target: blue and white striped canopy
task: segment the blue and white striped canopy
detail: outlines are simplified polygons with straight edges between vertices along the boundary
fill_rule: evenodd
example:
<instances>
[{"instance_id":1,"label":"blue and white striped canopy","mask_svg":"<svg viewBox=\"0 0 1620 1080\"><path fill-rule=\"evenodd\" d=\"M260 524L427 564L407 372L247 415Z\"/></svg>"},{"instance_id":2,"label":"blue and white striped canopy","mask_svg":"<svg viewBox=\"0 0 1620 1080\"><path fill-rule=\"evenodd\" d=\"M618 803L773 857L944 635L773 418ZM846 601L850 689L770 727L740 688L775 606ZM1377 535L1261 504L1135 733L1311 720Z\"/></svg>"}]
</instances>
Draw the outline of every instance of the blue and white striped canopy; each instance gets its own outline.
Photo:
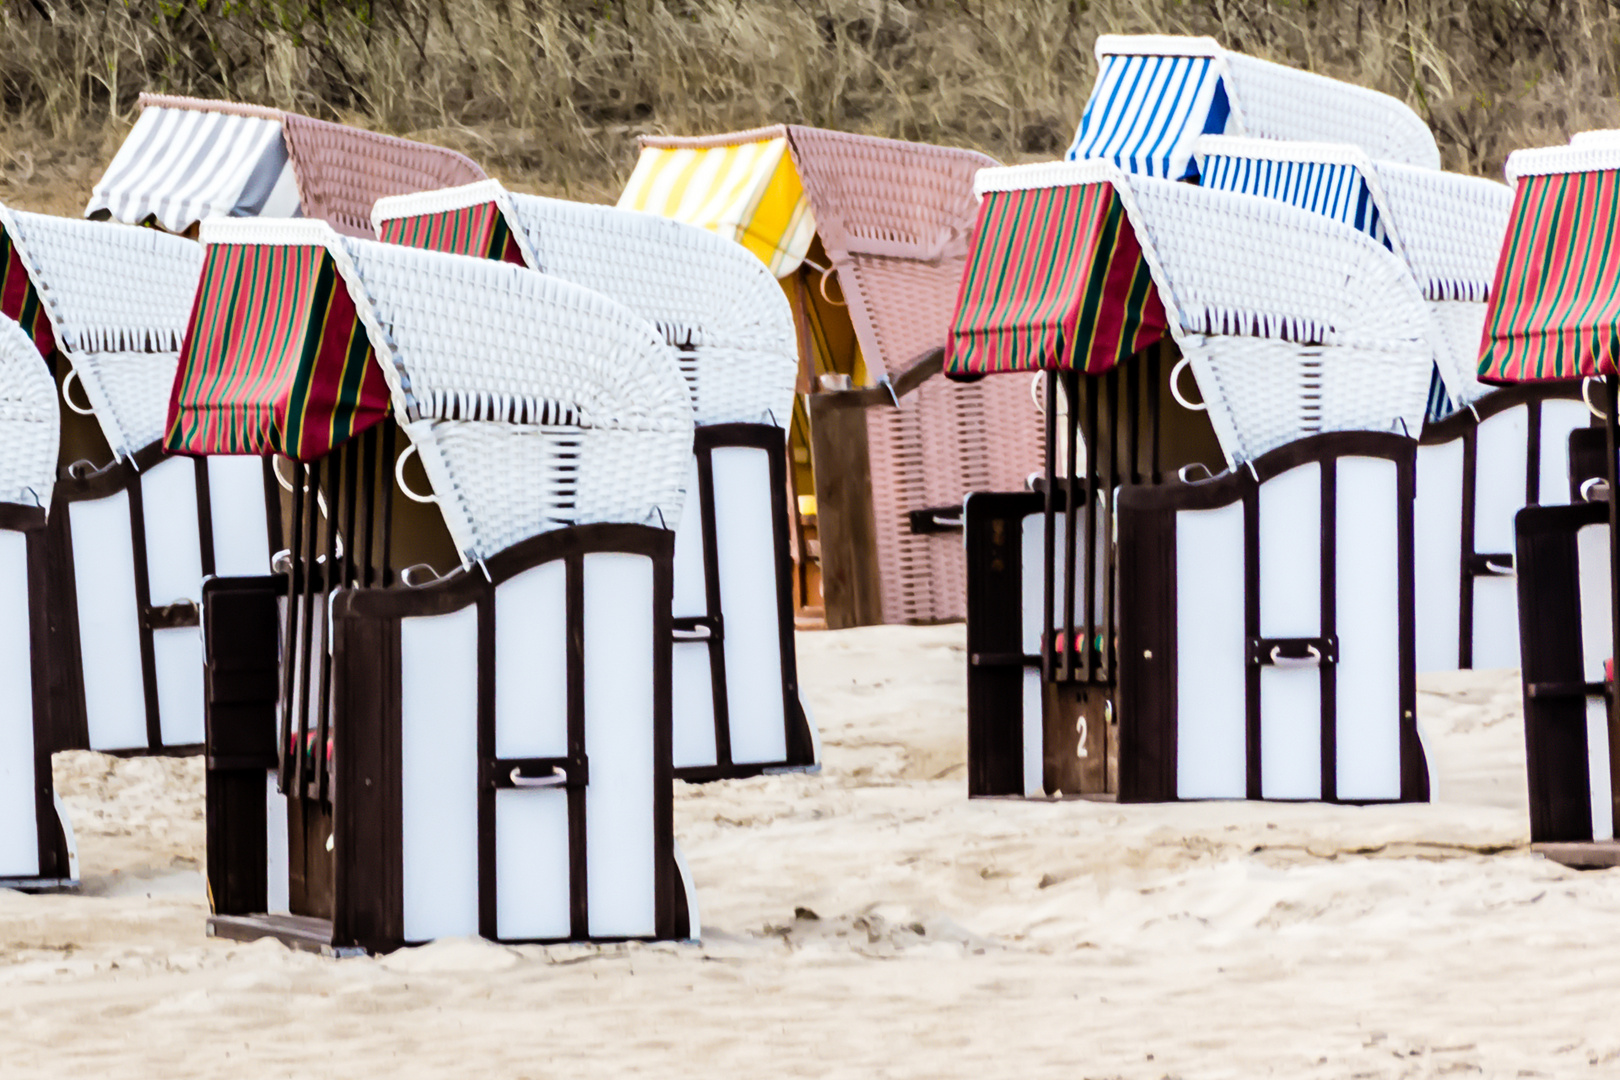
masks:
<instances>
[{"instance_id":1,"label":"blue and white striped canopy","mask_svg":"<svg viewBox=\"0 0 1620 1080\"><path fill-rule=\"evenodd\" d=\"M1199 156L1200 184L1206 187L1269 198L1326 216L1357 229L1393 249L1378 206L1361 168L1355 164L1242 156L1237 154L1211 154Z\"/></svg>"},{"instance_id":2,"label":"blue and white striped canopy","mask_svg":"<svg viewBox=\"0 0 1620 1080\"><path fill-rule=\"evenodd\" d=\"M1193 143L1200 134L1223 134L1231 108L1214 55L1107 55L1099 58L1099 75L1067 156L1071 160L1103 159L1130 173L1180 180L1196 175L1192 154Z\"/></svg>"}]
</instances>

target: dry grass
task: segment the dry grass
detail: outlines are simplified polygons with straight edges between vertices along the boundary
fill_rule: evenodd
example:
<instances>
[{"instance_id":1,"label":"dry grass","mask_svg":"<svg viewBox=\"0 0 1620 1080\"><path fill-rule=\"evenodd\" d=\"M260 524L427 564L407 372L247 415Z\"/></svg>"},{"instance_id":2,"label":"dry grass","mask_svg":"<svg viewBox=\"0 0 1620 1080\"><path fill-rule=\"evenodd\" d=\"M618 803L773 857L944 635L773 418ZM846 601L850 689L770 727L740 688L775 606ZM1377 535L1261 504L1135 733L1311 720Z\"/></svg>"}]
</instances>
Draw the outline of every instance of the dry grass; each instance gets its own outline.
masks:
<instances>
[{"instance_id":1,"label":"dry grass","mask_svg":"<svg viewBox=\"0 0 1620 1080\"><path fill-rule=\"evenodd\" d=\"M146 89L257 101L455 146L516 186L594 200L613 197L634 161L633 138L644 131L695 133L790 121L980 148L1007 161L1053 156L1067 144L1094 73L1092 42L1099 32L1206 33L1235 48L1369 85L1406 100L1435 127L1448 168L1495 175L1513 147L1562 140L1573 130L1613 124L1620 11L1610 0L1374 0L1347 3L1249 0L229 0L0 0L0 195L74 213L133 116L135 95Z\"/></svg>"}]
</instances>

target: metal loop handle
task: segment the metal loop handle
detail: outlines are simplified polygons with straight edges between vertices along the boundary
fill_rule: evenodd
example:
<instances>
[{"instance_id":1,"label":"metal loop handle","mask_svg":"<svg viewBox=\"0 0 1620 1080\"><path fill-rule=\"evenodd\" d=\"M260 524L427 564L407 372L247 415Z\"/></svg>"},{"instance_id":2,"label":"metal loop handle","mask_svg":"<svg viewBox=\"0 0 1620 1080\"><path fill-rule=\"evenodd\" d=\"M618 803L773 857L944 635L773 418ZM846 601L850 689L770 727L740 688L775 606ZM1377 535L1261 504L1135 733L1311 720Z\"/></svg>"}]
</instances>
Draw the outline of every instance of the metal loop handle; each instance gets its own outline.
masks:
<instances>
[{"instance_id":1,"label":"metal loop handle","mask_svg":"<svg viewBox=\"0 0 1620 1080\"><path fill-rule=\"evenodd\" d=\"M70 388L80 375L77 369L70 369L62 381L61 394L64 402L71 411L82 416L94 416L94 408L88 405L82 408L73 401L70 394Z\"/></svg>"},{"instance_id":2,"label":"metal loop handle","mask_svg":"<svg viewBox=\"0 0 1620 1080\"><path fill-rule=\"evenodd\" d=\"M930 517L933 524L942 528L949 529L960 528L964 526L963 516L959 514L955 516L945 516L938 514L933 514Z\"/></svg>"},{"instance_id":3,"label":"metal loop handle","mask_svg":"<svg viewBox=\"0 0 1620 1080\"><path fill-rule=\"evenodd\" d=\"M1600 477L1592 477L1581 483L1579 493L1584 502L1601 501L1593 498L1593 493L1600 485L1607 489L1607 479ZM1608 497L1605 493L1603 501Z\"/></svg>"},{"instance_id":4,"label":"metal loop handle","mask_svg":"<svg viewBox=\"0 0 1620 1080\"><path fill-rule=\"evenodd\" d=\"M1486 569L1497 576L1516 577L1516 569L1511 565L1503 566L1487 559L1485 562Z\"/></svg>"},{"instance_id":5,"label":"metal loop handle","mask_svg":"<svg viewBox=\"0 0 1620 1080\"><path fill-rule=\"evenodd\" d=\"M822 270L819 287L822 296L827 303L837 307L847 307L847 299L834 300L828 293L827 284L830 277L837 269L830 265Z\"/></svg>"},{"instance_id":6,"label":"metal loop handle","mask_svg":"<svg viewBox=\"0 0 1620 1080\"><path fill-rule=\"evenodd\" d=\"M1201 462L1195 462L1182 466L1178 471L1177 476L1183 483L1194 484L1203 483L1215 478L1215 475L1208 466ZM1195 480L1189 477L1188 472L1193 469L1201 469L1204 475L1201 479Z\"/></svg>"},{"instance_id":7,"label":"metal loop handle","mask_svg":"<svg viewBox=\"0 0 1620 1080\"><path fill-rule=\"evenodd\" d=\"M1309 657L1280 657L1281 646L1273 646L1270 652L1270 661L1273 666L1282 667L1294 667L1319 666L1321 661L1321 654L1315 645L1306 645Z\"/></svg>"},{"instance_id":8,"label":"metal loop handle","mask_svg":"<svg viewBox=\"0 0 1620 1080\"><path fill-rule=\"evenodd\" d=\"M1193 361L1191 356L1183 356L1170 371L1170 394L1182 408L1190 412L1204 412L1209 409L1209 405L1201 401L1195 405L1180 394L1181 370ZM1197 382L1196 376L1193 381L1195 386Z\"/></svg>"},{"instance_id":9,"label":"metal loop handle","mask_svg":"<svg viewBox=\"0 0 1620 1080\"><path fill-rule=\"evenodd\" d=\"M411 565L400 571L400 581L409 588L418 588L430 585L439 580L441 576L432 565L424 562ZM425 571L433 576L429 580L417 580L420 571Z\"/></svg>"},{"instance_id":10,"label":"metal loop handle","mask_svg":"<svg viewBox=\"0 0 1620 1080\"><path fill-rule=\"evenodd\" d=\"M522 775L520 767L514 767L509 774L512 785L518 788L552 788L566 785L568 779L566 770L561 767L554 766L552 775L541 777L530 777Z\"/></svg>"},{"instance_id":11,"label":"metal loop handle","mask_svg":"<svg viewBox=\"0 0 1620 1080\"><path fill-rule=\"evenodd\" d=\"M429 504L436 503L437 499L435 495L431 494L424 496L414 491L406 484L403 474L404 465L409 458L417 452L417 444L413 442L409 444L396 460L395 473L396 484L406 497L417 503Z\"/></svg>"},{"instance_id":12,"label":"metal loop handle","mask_svg":"<svg viewBox=\"0 0 1620 1080\"><path fill-rule=\"evenodd\" d=\"M1591 414L1598 419L1607 420L1607 414L1599 410L1593 403L1590 396L1590 388L1592 383L1598 381L1596 377L1583 377L1581 391L1582 399Z\"/></svg>"},{"instance_id":13,"label":"metal loop handle","mask_svg":"<svg viewBox=\"0 0 1620 1080\"><path fill-rule=\"evenodd\" d=\"M679 642L696 642L712 640L711 628L703 624L689 629L677 628L672 631L672 640Z\"/></svg>"},{"instance_id":14,"label":"metal loop handle","mask_svg":"<svg viewBox=\"0 0 1620 1080\"><path fill-rule=\"evenodd\" d=\"M279 485L286 491L290 493L294 491L294 483L283 476L279 467L279 462L285 458L279 455L271 457L272 472ZM322 517L329 517L327 505L323 494L317 485L315 491L318 510ZM312 489L307 481L303 486L306 494Z\"/></svg>"}]
</instances>

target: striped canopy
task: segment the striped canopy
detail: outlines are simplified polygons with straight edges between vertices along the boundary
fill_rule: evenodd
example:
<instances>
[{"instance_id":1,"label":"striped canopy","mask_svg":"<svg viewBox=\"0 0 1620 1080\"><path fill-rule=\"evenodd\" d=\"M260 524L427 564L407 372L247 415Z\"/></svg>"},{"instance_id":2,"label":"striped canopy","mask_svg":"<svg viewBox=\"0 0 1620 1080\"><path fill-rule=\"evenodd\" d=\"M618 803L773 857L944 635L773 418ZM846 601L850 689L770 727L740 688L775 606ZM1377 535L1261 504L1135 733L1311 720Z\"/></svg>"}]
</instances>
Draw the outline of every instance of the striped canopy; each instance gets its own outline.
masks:
<instances>
[{"instance_id":1,"label":"striped canopy","mask_svg":"<svg viewBox=\"0 0 1620 1080\"><path fill-rule=\"evenodd\" d=\"M709 138L643 138L641 156L617 204L619 208L646 211L709 230L743 245L760 258L778 279L792 274L802 263L814 239L817 225L788 146L788 132L783 126Z\"/></svg>"},{"instance_id":2,"label":"striped canopy","mask_svg":"<svg viewBox=\"0 0 1620 1080\"><path fill-rule=\"evenodd\" d=\"M222 102L193 102L186 99L153 99L166 104L148 104L94 189L85 214L136 225L154 221L167 231L181 233L200 220L213 216L298 216L299 195L283 133L282 115L278 111Z\"/></svg>"},{"instance_id":3,"label":"striped canopy","mask_svg":"<svg viewBox=\"0 0 1620 1080\"><path fill-rule=\"evenodd\" d=\"M0 227L0 314L19 324L45 358L49 359L56 350L53 329L32 279L8 231Z\"/></svg>"},{"instance_id":4,"label":"striped canopy","mask_svg":"<svg viewBox=\"0 0 1620 1080\"><path fill-rule=\"evenodd\" d=\"M353 301L330 252L318 244L221 244L209 245L170 403L164 449L186 454L284 454L299 460L312 460L384 419L390 406L387 388Z\"/></svg>"},{"instance_id":5,"label":"striped canopy","mask_svg":"<svg viewBox=\"0 0 1620 1080\"><path fill-rule=\"evenodd\" d=\"M1099 375L1163 337L1168 328L1166 313L1120 196L1111 183L1101 182L986 191L976 229L976 243L963 279L946 354L945 371L958 376L1020 371L1077 369Z\"/></svg>"},{"instance_id":6,"label":"striped canopy","mask_svg":"<svg viewBox=\"0 0 1620 1080\"><path fill-rule=\"evenodd\" d=\"M1234 139L1221 152L1199 155L1200 186L1270 198L1326 216L1360 231L1393 249L1377 202L1360 165L1348 160L1307 160L1233 153Z\"/></svg>"},{"instance_id":7,"label":"striped canopy","mask_svg":"<svg viewBox=\"0 0 1620 1080\"><path fill-rule=\"evenodd\" d=\"M1523 175L1519 182L1507 237L1502 249L1486 323L1479 370L1482 381L1504 383L1578 379L1587 376L1616 374L1620 347L1620 251L1613 241L1620 224L1620 173L1612 168L1599 171L1563 171Z\"/></svg>"},{"instance_id":8,"label":"striped canopy","mask_svg":"<svg viewBox=\"0 0 1620 1080\"><path fill-rule=\"evenodd\" d=\"M1226 129L1230 108L1217 54L1185 55L1100 55L1098 76L1067 157L1071 160L1107 160L1128 172L1180 180L1197 174L1192 154L1194 140L1202 133L1221 133Z\"/></svg>"},{"instance_id":9,"label":"striped canopy","mask_svg":"<svg viewBox=\"0 0 1620 1080\"><path fill-rule=\"evenodd\" d=\"M470 205L382 219L378 222L378 239L384 242L447 253L466 255L525 265L525 258L511 227L494 199Z\"/></svg>"}]
</instances>

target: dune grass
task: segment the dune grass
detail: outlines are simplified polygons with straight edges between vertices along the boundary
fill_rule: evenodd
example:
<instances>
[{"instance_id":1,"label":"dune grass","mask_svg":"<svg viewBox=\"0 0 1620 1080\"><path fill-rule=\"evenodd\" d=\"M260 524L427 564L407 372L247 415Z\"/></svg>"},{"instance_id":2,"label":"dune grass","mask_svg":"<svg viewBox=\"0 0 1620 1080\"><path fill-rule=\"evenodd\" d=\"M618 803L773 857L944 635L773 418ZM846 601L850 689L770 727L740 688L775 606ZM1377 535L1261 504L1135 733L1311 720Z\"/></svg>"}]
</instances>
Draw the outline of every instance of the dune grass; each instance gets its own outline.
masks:
<instances>
[{"instance_id":1,"label":"dune grass","mask_svg":"<svg viewBox=\"0 0 1620 1080\"><path fill-rule=\"evenodd\" d=\"M1378 0L1267 2L1263 0L0 0L0 193L30 186L78 203L134 116L136 95L144 89L259 102L454 146L517 187L587 199L611 199L634 161L634 137L644 132L700 133L788 121L978 148L1008 162L1055 156L1067 145L1094 73L1093 40L1103 31L1211 34L1228 46L1371 86L1407 101L1435 128L1447 168L1495 176L1514 147L1563 140L1575 129L1615 125L1620 9L1609 0Z\"/></svg>"}]
</instances>

